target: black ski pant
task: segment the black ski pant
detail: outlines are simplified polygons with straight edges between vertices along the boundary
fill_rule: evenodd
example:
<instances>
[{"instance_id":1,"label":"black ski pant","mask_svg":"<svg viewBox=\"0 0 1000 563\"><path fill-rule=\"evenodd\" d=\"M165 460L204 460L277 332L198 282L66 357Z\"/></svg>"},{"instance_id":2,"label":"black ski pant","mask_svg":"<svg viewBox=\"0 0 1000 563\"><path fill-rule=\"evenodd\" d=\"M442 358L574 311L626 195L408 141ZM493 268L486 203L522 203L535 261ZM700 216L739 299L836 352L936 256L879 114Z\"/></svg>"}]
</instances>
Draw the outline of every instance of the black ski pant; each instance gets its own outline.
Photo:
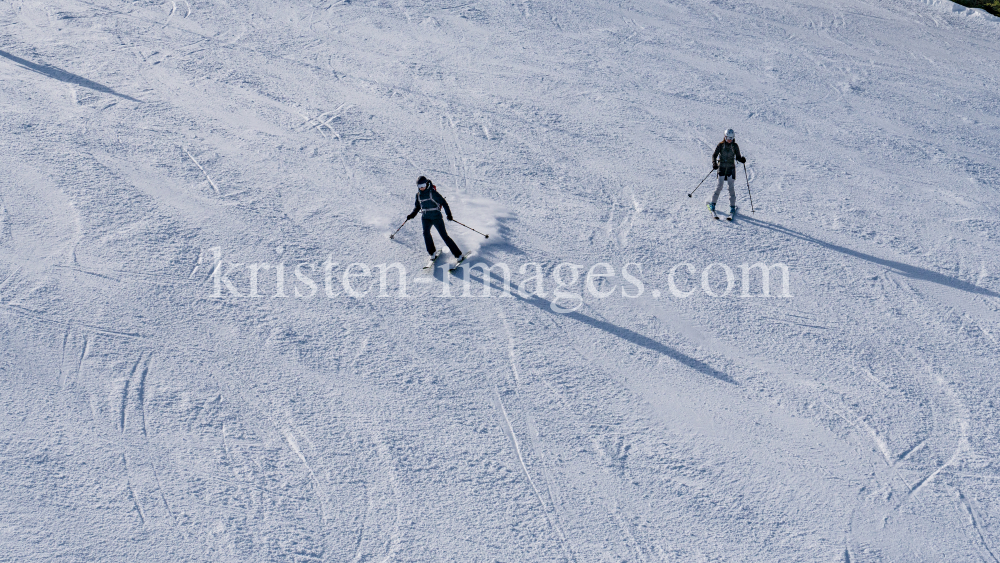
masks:
<instances>
[{"instance_id":1,"label":"black ski pant","mask_svg":"<svg viewBox=\"0 0 1000 563\"><path fill-rule=\"evenodd\" d=\"M443 216L440 212L429 212L422 215L423 234L426 247L429 254L433 255L436 249L432 238L431 229L432 226L436 228L440 236L448 247L452 254L457 258L461 256L462 252L452 239L448 235L446 229Z\"/></svg>"}]
</instances>

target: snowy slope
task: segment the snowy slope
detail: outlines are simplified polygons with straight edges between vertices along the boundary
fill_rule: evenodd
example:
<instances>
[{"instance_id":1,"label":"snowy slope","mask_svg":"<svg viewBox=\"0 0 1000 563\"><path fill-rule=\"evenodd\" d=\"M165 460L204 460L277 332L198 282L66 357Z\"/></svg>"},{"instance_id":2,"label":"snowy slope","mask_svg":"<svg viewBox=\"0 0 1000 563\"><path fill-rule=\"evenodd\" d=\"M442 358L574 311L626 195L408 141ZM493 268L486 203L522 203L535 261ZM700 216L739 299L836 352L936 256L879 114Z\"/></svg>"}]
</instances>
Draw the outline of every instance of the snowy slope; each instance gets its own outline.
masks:
<instances>
[{"instance_id":1,"label":"snowy slope","mask_svg":"<svg viewBox=\"0 0 1000 563\"><path fill-rule=\"evenodd\" d=\"M269 2L17 0L0 5L0 540L1 561L998 561L1000 557L1000 163L1000 20L938 0L828 1L444 2L367 1ZM487 240L452 223L448 230L483 265L509 265L516 285L542 264L544 295L499 295L500 275L486 298L480 273L419 273L425 254L417 220L388 239L412 207L415 178L432 177L463 223L491 235ZM704 206L715 179L685 197L709 171L711 151L730 126L749 162L736 178L741 213L733 223L711 220ZM342 284L347 265L397 263L407 269L406 299L394 279L364 295L351 298ZM614 268L597 298L581 278L558 299L554 268L563 263ZM767 298L758 279L744 298L740 264L787 264L790 286L784 296L776 269ZM736 280L729 297L711 297L701 286L701 273L711 291L722 294L727 266ZM257 297L251 296L250 264L257 264ZM328 297L323 261L332 265Z\"/></svg>"}]
</instances>

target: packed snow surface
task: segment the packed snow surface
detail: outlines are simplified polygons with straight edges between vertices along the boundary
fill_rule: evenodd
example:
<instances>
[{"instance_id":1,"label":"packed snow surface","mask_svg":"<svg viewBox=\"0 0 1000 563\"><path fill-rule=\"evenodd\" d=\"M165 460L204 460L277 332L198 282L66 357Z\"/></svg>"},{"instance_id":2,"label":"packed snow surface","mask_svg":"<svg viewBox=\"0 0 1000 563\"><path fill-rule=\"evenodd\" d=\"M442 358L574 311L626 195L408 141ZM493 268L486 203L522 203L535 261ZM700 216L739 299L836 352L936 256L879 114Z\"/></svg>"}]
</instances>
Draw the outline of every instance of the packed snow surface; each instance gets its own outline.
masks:
<instances>
[{"instance_id":1,"label":"packed snow surface","mask_svg":"<svg viewBox=\"0 0 1000 563\"><path fill-rule=\"evenodd\" d=\"M12 0L0 11L0 561L636 561L999 561L1000 545L1000 19L937 0L758 0L514 1ZM412 208L418 175L431 177L461 223L446 224L476 269L420 271L427 257L418 217L389 238ZM718 183L710 174L710 155L729 126L748 161L737 167L735 221L713 221L704 204Z\"/></svg>"}]
</instances>

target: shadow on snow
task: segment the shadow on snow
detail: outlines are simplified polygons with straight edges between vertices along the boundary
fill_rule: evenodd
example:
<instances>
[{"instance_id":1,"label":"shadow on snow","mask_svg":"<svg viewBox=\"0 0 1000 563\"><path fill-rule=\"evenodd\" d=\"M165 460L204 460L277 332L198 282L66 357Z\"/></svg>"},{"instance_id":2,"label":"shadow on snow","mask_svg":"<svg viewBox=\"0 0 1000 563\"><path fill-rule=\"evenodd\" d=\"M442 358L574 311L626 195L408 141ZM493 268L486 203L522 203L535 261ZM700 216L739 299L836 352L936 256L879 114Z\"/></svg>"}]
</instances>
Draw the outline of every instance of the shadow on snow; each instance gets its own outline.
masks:
<instances>
[{"instance_id":1,"label":"shadow on snow","mask_svg":"<svg viewBox=\"0 0 1000 563\"><path fill-rule=\"evenodd\" d=\"M516 290L512 290L510 295L519 301L532 305L545 312L582 323L634 344L670 358L703 374L733 385L739 385L730 376L701 361L696 359L632 330L577 312L557 313L551 309L552 302L548 300L533 294L526 298L519 295ZM469 278L499 291L503 290L503 280L491 271L490 278L488 282L480 277L469 276ZM445 275L453 275L460 279L464 279L458 273L452 274L446 274L443 268L434 273L434 277L443 282ZM463 274L468 275L468 270L460 270ZM489 265L485 260L479 260Z\"/></svg>"},{"instance_id":2,"label":"shadow on snow","mask_svg":"<svg viewBox=\"0 0 1000 563\"><path fill-rule=\"evenodd\" d=\"M926 269L895 261L883 259L844 247L823 241L780 225L770 223L743 215L739 217L744 222L808 242L857 258L888 268L897 273L913 279L927 281L948 287L988 297L1000 298L1000 293L951 277Z\"/></svg>"},{"instance_id":3,"label":"shadow on snow","mask_svg":"<svg viewBox=\"0 0 1000 563\"><path fill-rule=\"evenodd\" d=\"M108 87L82 77L52 66L37 64L0 50L0 56L10 60L24 68L54 79L71 84L76 84L85 88L112 95L132 101L141 103L142 101L120 93Z\"/></svg>"}]
</instances>

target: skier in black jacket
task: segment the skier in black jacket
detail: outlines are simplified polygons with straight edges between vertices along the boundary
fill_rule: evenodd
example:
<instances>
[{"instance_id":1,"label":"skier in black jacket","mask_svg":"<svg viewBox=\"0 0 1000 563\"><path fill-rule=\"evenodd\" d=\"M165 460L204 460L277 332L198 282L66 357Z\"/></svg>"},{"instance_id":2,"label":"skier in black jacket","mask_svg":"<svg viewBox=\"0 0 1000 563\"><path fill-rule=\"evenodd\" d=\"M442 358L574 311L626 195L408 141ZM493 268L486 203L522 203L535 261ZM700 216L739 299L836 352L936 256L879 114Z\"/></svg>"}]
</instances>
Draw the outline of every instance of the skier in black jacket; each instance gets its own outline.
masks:
<instances>
[{"instance_id":1,"label":"skier in black jacket","mask_svg":"<svg viewBox=\"0 0 1000 563\"><path fill-rule=\"evenodd\" d=\"M431 256L435 256L436 249L431 234L431 226L435 227L443 240L457 260L461 258L462 252L447 233L441 212L443 208L448 221L454 220L446 199L438 193L435 186L425 176L420 176L417 181L418 190L415 200L415 206L412 212L407 216L407 220L413 219L419 211L422 215L423 235L427 251Z\"/></svg>"},{"instance_id":2,"label":"skier in black jacket","mask_svg":"<svg viewBox=\"0 0 1000 563\"><path fill-rule=\"evenodd\" d=\"M735 140L735 134L733 129L728 129L725 133L724 140L719 143L713 154L713 169L718 171L718 185L710 201L707 205L710 211L715 212L716 205L724 183L728 181L730 200L730 216L734 215L736 211L736 197L734 185L736 171L735 162L745 163L746 159L741 155L739 147Z\"/></svg>"}]
</instances>

